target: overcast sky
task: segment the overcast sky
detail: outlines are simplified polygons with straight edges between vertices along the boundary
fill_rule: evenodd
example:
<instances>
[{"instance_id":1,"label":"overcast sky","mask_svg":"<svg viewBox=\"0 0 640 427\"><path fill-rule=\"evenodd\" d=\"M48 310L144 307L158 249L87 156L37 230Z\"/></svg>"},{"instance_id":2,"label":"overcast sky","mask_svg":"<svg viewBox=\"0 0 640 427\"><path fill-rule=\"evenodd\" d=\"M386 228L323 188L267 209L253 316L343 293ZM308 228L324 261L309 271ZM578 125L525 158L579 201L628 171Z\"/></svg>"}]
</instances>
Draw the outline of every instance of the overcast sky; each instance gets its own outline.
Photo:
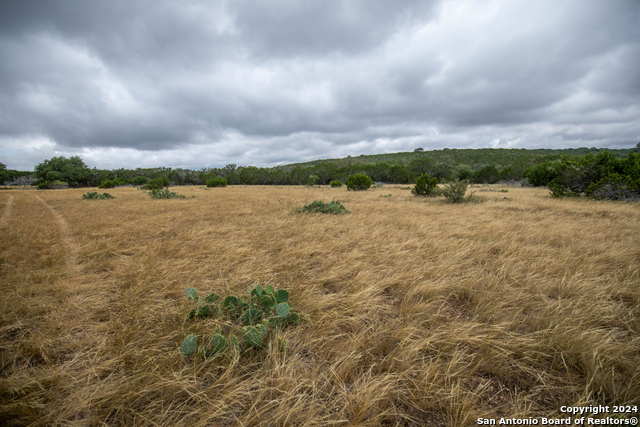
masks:
<instances>
[{"instance_id":1,"label":"overcast sky","mask_svg":"<svg viewBox=\"0 0 640 427\"><path fill-rule=\"evenodd\" d=\"M198 169L229 164L267 166L325 158L425 149L502 147L507 148L633 147L640 139L640 0L592 0L346 1L161 1L36 1L2 1L0 7L0 161L10 169L29 170L50 157L79 155L89 166L107 169L166 166Z\"/></svg>"}]
</instances>

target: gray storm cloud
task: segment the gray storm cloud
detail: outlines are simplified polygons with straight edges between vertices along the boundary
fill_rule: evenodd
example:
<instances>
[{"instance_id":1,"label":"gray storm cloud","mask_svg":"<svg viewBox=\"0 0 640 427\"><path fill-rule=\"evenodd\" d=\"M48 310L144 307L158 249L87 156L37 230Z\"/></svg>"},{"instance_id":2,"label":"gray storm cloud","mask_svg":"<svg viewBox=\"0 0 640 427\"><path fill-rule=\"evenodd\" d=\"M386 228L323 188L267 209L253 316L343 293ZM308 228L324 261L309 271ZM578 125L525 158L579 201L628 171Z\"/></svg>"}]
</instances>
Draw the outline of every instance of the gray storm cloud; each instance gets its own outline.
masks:
<instances>
[{"instance_id":1,"label":"gray storm cloud","mask_svg":"<svg viewBox=\"0 0 640 427\"><path fill-rule=\"evenodd\" d=\"M553 148L589 146L620 148L634 146L640 139L640 3L634 0L594 1L370 1L185 2L159 1L65 2L2 2L0 13L0 160L10 168L28 170L51 155L80 155L89 165L104 168L165 166L198 168L232 163L263 166L366 153L408 151L414 148L479 147Z\"/></svg>"}]
</instances>

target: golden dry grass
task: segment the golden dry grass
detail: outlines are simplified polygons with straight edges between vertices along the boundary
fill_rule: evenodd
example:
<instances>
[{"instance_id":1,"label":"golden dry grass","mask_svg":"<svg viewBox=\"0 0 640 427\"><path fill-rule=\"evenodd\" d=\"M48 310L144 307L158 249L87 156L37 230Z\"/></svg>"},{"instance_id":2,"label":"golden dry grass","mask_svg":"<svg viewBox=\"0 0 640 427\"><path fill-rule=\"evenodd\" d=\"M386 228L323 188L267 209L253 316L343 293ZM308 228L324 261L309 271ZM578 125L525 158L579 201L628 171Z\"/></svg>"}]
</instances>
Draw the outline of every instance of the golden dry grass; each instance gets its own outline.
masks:
<instances>
[{"instance_id":1,"label":"golden dry grass","mask_svg":"<svg viewBox=\"0 0 640 427\"><path fill-rule=\"evenodd\" d=\"M551 198L546 190L508 187L508 193L480 192L486 202L453 206L436 199L415 198L397 185L361 192L327 188L237 186L206 191L197 186L171 189L194 199L157 201L132 188L113 189L114 200L81 200L82 190L0 192L0 342L1 348L0 415L3 425L320 426L336 425L453 426L474 425L477 418L559 416L560 405L638 404L640 397L640 205ZM183 289L192 285L202 292L239 293L255 282L289 290L294 310L307 314L311 321L279 334L289 340L289 353L285 357L274 346L242 355L204 360L182 357L177 348L189 332L213 332L215 321L184 323L184 317L191 307ZM315 200L340 200L352 215L293 214L293 208Z\"/></svg>"}]
</instances>

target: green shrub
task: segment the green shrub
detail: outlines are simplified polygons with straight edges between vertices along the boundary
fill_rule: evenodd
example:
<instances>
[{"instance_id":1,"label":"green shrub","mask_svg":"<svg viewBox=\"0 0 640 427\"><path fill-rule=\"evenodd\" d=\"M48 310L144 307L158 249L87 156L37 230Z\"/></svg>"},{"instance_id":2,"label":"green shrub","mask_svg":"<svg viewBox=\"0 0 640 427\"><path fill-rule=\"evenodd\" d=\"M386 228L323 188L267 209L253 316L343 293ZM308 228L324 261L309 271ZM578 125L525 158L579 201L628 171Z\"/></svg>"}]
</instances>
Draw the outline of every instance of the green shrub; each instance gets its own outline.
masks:
<instances>
[{"instance_id":1,"label":"green shrub","mask_svg":"<svg viewBox=\"0 0 640 427\"><path fill-rule=\"evenodd\" d=\"M312 213L321 213L340 214L344 213L347 214L351 213L338 201L333 201L326 203L316 200L310 204L306 204L304 207L295 209L299 213L309 212Z\"/></svg>"},{"instance_id":2,"label":"green shrub","mask_svg":"<svg viewBox=\"0 0 640 427\"><path fill-rule=\"evenodd\" d=\"M152 198L157 199L183 199L187 198L183 195L180 195L174 192L171 192L167 189L161 189L157 190L153 190L149 193Z\"/></svg>"},{"instance_id":3,"label":"green shrub","mask_svg":"<svg viewBox=\"0 0 640 427\"><path fill-rule=\"evenodd\" d=\"M131 180L131 184L138 186L144 185L148 183L148 179L146 177L142 176L136 176Z\"/></svg>"},{"instance_id":4,"label":"green shrub","mask_svg":"<svg viewBox=\"0 0 640 427\"><path fill-rule=\"evenodd\" d=\"M146 189L151 190L159 190L163 188L168 188L169 186L169 181L167 177L161 177L163 178L158 178L150 180L146 186Z\"/></svg>"},{"instance_id":5,"label":"green shrub","mask_svg":"<svg viewBox=\"0 0 640 427\"><path fill-rule=\"evenodd\" d=\"M546 186L554 179L558 176L558 162L545 162L533 166L529 168L524 172L523 177L527 179L529 184L535 186Z\"/></svg>"},{"instance_id":6,"label":"green shrub","mask_svg":"<svg viewBox=\"0 0 640 427\"><path fill-rule=\"evenodd\" d=\"M319 177L316 175L310 175L309 178L307 186L313 186L317 185L318 180L319 182Z\"/></svg>"},{"instance_id":7,"label":"green shrub","mask_svg":"<svg viewBox=\"0 0 640 427\"><path fill-rule=\"evenodd\" d=\"M117 185L116 184L113 180L104 180L99 184L98 188L104 189L107 188L113 188Z\"/></svg>"},{"instance_id":8,"label":"green shrub","mask_svg":"<svg viewBox=\"0 0 640 427\"><path fill-rule=\"evenodd\" d=\"M465 199L465 194L469 185L469 180L463 180L453 179L455 180L446 181L444 187L438 190L439 194L443 196L452 203L462 203Z\"/></svg>"},{"instance_id":9,"label":"green shrub","mask_svg":"<svg viewBox=\"0 0 640 427\"><path fill-rule=\"evenodd\" d=\"M48 189L51 183L48 181L44 181L37 184L37 188L41 190Z\"/></svg>"},{"instance_id":10,"label":"green shrub","mask_svg":"<svg viewBox=\"0 0 640 427\"><path fill-rule=\"evenodd\" d=\"M633 201L640 200L640 179L633 180L631 176L625 176L618 174L612 174L604 178L600 179L598 182L590 184L586 192L587 196L600 200L608 200Z\"/></svg>"},{"instance_id":11,"label":"green shrub","mask_svg":"<svg viewBox=\"0 0 640 427\"><path fill-rule=\"evenodd\" d=\"M208 187L226 187L227 185L227 180L223 177L217 176L213 178L206 181L207 188Z\"/></svg>"},{"instance_id":12,"label":"green shrub","mask_svg":"<svg viewBox=\"0 0 640 427\"><path fill-rule=\"evenodd\" d=\"M195 288L190 287L185 290L188 298L197 302L197 307L189 312L186 318L187 321L198 319L213 318L219 319L217 330L208 343L198 347L198 337L194 334L187 335L180 348L181 353L186 356L200 355L206 357L210 357L227 352L240 351L247 351L253 348L265 348L271 332L275 329L291 326L295 326L308 319L304 316L293 312L289 304L289 293L282 289L276 290L271 284L265 287L258 285L248 289L248 296L230 295L224 298L213 292L203 298L199 297ZM281 351L286 353L286 341L278 338L278 347ZM224 334L221 325L225 328Z\"/></svg>"},{"instance_id":13,"label":"green shrub","mask_svg":"<svg viewBox=\"0 0 640 427\"><path fill-rule=\"evenodd\" d=\"M356 191L361 190L366 190L370 188L373 183L372 179L364 173L360 173L351 175L346 179L345 184L348 190L352 190Z\"/></svg>"},{"instance_id":14,"label":"green shrub","mask_svg":"<svg viewBox=\"0 0 640 427\"><path fill-rule=\"evenodd\" d=\"M438 182L437 178L431 176L425 173L416 179L416 183L414 187L411 191L414 196L430 197L437 196L438 191L437 182Z\"/></svg>"},{"instance_id":15,"label":"green shrub","mask_svg":"<svg viewBox=\"0 0 640 427\"><path fill-rule=\"evenodd\" d=\"M88 192L85 194L83 194L82 198L85 199L111 199L115 198L115 197L106 192L102 194L98 194L97 192Z\"/></svg>"},{"instance_id":16,"label":"green shrub","mask_svg":"<svg viewBox=\"0 0 640 427\"><path fill-rule=\"evenodd\" d=\"M334 180L330 182L330 186L333 188L337 188L342 187L343 183L341 181L337 180Z\"/></svg>"},{"instance_id":17,"label":"green shrub","mask_svg":"<svg viewBox=\"0 0 640 427\"><path fill-rule=\"evenodd\" d=\"M120 186L129 185L130 183L130 181L124 178L120 177L113 180L115 186Z\"/></svg>"}]
</instances>

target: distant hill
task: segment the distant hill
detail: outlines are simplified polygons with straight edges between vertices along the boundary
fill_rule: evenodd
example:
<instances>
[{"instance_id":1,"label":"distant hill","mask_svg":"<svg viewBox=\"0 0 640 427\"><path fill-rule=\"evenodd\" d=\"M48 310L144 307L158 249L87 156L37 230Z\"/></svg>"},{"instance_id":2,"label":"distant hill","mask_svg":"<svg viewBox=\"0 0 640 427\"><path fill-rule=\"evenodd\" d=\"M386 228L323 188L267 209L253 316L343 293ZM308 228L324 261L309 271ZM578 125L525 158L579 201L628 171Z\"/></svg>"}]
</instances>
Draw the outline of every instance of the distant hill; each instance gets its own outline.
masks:
<instances>
[{"instance_id":1,"label":"distant hill","mask_svg":"<svg viewBox=\"0 0 640 427\"><path fill-rule=\"evenodd\" d=\"M617 157L622 158L633 152L634 148L624 149L585 148L557 149L515 149L493 148L471 149L451 149L433 150L417 152L405 152L352 156L342 158L322 159L285 165L277 168L289 171L295 168L305 168L325 163L335 163L339 165L354 165L373 164L381 162L385 162L391 165L409 165L412 161L420 159L431 158L437 163L445 161L454 165L465 164L476 170L489 165L493 165L499 168L517 165L527 166L541 161L554 159L564 155L571 156L581 156L591 153L596 154L601 151L609 151Z\"/></svg>"}]
</instances>

